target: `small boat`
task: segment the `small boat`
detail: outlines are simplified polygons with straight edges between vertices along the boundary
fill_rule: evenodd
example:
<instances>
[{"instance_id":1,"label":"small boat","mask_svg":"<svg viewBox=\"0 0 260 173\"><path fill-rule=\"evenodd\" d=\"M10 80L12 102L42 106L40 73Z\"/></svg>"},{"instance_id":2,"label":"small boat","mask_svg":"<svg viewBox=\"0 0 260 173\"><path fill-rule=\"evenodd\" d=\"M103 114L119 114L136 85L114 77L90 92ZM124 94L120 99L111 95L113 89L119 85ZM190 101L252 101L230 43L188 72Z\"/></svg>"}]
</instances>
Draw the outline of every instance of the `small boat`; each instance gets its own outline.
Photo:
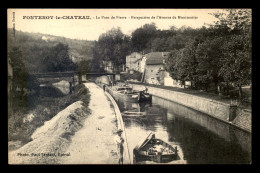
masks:
<instances>
[{"instance_id":1,"label":"small boat","mask_svg":"<svg viewBox=\"0 0 260 173\"><path fill-rule=\"evenodd\" d=\"M112 94L113 97L121 98L128 101L135 102L151 101L152 96L148 93L144 93L143 91L132 90L134 89L128 86L113 86L108 88L109 93Z\"/></svg>"},{"instance_id":2,"label":"small boat","mask_svg":"<svg viewBox=\"0 0 260 173\"><path fill-rule=\"evenodd\" d=\"M133 151L134 159L134 163L144 161L150 161L158 163L167 163L178 159L178 153L177 146L174 147L160 139L156 138L154 133L151 132L144 140L141 140L139 144L135 147Z\"/></svg>"}]
</instances>

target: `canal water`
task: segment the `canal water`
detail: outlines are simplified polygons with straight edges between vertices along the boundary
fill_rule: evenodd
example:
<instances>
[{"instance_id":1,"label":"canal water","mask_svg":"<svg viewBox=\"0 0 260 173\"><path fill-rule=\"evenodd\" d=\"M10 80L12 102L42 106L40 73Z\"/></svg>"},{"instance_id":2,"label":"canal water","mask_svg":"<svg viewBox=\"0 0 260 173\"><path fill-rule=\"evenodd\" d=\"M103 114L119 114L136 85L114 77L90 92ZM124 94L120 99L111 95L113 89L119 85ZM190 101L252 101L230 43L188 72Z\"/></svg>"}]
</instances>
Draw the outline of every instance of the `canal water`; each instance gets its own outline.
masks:
<instances>
[{"instance_id":1,"label":"canal water","mask_svg":"<svg viewBox=\"0 0 260 173\"><path fill-rule=\"evenodd\" d=\"M178 145L180 160L170 162L170 164L247 164L251 163L251 134L238 129L216 119L202 113L170 101L157 97L153 96L151 103L133 103L124 101L119 98L115 98L121 112L125 126L126 133L129 151L132 160L133 156L133 150L135 146L151 132L154 132L156 137L159 138L172 145ZM134 113L129 113L130 112L143 112L139 115ZM128 114L123 114L127 110ZM154 162L144 162L149 164Z\"/></svg>"}]
</instances>

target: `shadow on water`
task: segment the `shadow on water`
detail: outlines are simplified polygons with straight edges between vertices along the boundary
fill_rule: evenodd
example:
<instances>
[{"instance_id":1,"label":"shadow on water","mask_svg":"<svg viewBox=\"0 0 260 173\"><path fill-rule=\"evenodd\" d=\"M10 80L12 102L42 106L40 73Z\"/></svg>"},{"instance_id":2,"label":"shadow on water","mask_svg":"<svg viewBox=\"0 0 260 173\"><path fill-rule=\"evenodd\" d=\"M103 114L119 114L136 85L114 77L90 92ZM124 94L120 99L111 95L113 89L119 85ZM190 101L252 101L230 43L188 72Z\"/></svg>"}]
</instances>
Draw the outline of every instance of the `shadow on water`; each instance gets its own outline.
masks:
<instances>
[{"instance_id":1,"label":"shadow on water","mask_svg":"<svg viewBox=\"0 0 260 173\"><path fill-rule=\"evenodd\" d=\"M129 137L130 148L134 148L138 140L135 138L140 138L148 132L151 131L155 132L159 138L161 138L166 142L170 144L177 144L181 147L183 154L183 158L189 164L247 164L251 162L251 134L240 130L207 115L189 108L167 100L153 96L153 100L152 103L136 103L126 102L116 98L120 111L142 112L143 116L123 116L126 130Z\"/></svg>"},{"instance_id":2,"label":"shadow on water","mask_svg":"<svg viewBox=\"0 0 260 173\"><path fill-rule=\"evenodd\" d=\"M230 158L232 163L236 162L240 163L251 159L251 134L240 130L228 124L222 122L203 113L194 110L184 106L165 100L161 98L155 97L154 100L154 104L160 104L164 108L168 110L167 114L168 124L169 131L174 131L168 135L180 135L187 134L187 132L194 133L191 137L193 136L202 135L201 138L195 138L195 140L198 139L202 142L208 143L208 145L203 145L209 149L208 153L212 149L218 148L218 154L222 153L221 157L229 154L231 155L226 158ZM215 144L220 144L219 146L211 147ZM229 163L229 159L224 161ZM219 149L224 146L223 150ZM217 158L217 155L213 157L213 158ZM235 158L237 160L231 160ZM200 139L204 138L204 140Z\"/></svg>"}]
</instances>

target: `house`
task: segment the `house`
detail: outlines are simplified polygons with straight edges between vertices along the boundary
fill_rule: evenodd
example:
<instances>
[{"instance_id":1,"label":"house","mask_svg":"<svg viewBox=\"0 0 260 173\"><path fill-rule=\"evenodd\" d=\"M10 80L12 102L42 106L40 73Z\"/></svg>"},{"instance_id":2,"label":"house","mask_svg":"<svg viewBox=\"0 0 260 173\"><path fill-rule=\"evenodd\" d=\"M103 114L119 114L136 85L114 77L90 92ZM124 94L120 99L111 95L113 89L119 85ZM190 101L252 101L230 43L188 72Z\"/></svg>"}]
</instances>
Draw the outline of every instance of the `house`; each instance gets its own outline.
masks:
<instances>
[{"instance_id":1,"label":"house","mask_svg":"<svg viewBox=\"0 0 260 173\"><path fill-rule=\"evenodd\" d=\"M140 62L143 56L141 56L143 55L137 52L134 52L130 54L131 55L126 56L126 70L128 71L132 70L139 71L140 69Z\"/></svg>"},{"instance_id":2,"label":"house","mask_svg":"<svg viewBox=\"0 0 260 173\"><path fill-rule=\"evenodd\" d=\"M152 52L147 54L142 58L141 65L141 70L145 71L144 76L142 81L143 81L146 83L159 85L170 86L175 87L184 88L184 85L182 85L181 81L177 80L174 80L170 75L164 68L165 60L169 54L169 52Z\"/></svg>"},{"instance_id":3,"label":"house","mask_svg":"<svg viewBox=\"0 0 260 173\"><path fill-rule=\"evenodd\" d=\"M164 68L165 58L168 56L169 52L150 52L144 56L143 61L140 66L144 66L144 76L143 81L146 83L160 85L164 85L164 79L166 72Z\"/></svg>"},{"instance_id":4,"label":"house","mask_svg":"<svg viewBox=\"0 0 260 173\"><path fill-rule=\"evenodd\" d=\"M145 83L160 85L170 86L183 88L183 85L181 85L181 81L175 80L170 76L169 72L167 72L164 68L165 60L169 54L171 52L151 52L147 54L143 55L139 53L135 52L134 52L127 56L126 57L126 68L129 73L133 72L134 70L144 74L143 75L141 81Z\"/></svg>"}]
</instances>

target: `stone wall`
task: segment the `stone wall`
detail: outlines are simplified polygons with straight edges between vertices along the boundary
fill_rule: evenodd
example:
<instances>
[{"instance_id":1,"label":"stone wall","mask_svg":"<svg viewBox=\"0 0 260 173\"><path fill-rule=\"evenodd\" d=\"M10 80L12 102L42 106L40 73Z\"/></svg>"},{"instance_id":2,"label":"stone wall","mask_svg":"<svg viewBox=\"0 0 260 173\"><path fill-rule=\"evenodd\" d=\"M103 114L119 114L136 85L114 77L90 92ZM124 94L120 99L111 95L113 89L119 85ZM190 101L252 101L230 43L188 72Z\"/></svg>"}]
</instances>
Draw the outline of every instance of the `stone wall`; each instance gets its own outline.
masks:
<instances>
[{"instance_id":1,"label":"stone wall","mask_svg":"<svg viewBox=\"0 0 260 173\"><path fill-rule=\"evenodd\" d=\"M238 108L236 111L237 116L235 118L232 123L237 126L250 132L251 132L252 128L252 115L251 110L244 109Z\"/></svg>"},{"instance_id":2,"label":"stone wall","mask_svg":"<svg viewBox=\"0 0 260 173\"><path fill-rule=\"evenodd\" d=\"M168 110L167 115L167 119L169 120L174 119L176 115L181 116L179 117L184 117L189 120L190 120L195 123L220 137L226 141L230 142L231 141L235 141L241 146L243 150L248 151L246 152L251 153L251 137L250 133L248 133L237 128L234 128L228 124L206 115L206 114L196 111L193 109L178 104L158 97L154 97L153 99L153 103L157 104Z\"/></svg>"},{"instance_id":3,"label":"stone wall","mask_svg":"<svg viewBox=\"0 0 260 173\"><path fill-rule=\"evenodd\" d=\"M167 109L168 111L167 119L169 119L175 114L179 116L184 117L205 128L210 131L219 136L227 141L230 141L231 139L230 135L231 135L229 131L230 131L230 126L223 122L219 121L218 120L198 111L195 110L178 104L164 99L158 97L154 97L153 99L153 103L157 104ZM172 115L169 113L173 113L173 115Z\"/></svg>"},{"instance_id":4,"label":"stone wall","mask_svg":"<svg viewBox=\"0 0 260 173\"><path fill-rule=\"evenodd\" d=\"M159 97L175 102L194 109L207 114L214 117L227 122L227 121L231 121L233 120L235 111L231 111L231 108L229 104L227 104L213 100L209 99L184 93L169 90L148 86L146 86L148 88L148 92L153 95ZM146 87L142 85L132 84L134 90L144 90L145 88Z\"/></svg>"}]
</instances>

